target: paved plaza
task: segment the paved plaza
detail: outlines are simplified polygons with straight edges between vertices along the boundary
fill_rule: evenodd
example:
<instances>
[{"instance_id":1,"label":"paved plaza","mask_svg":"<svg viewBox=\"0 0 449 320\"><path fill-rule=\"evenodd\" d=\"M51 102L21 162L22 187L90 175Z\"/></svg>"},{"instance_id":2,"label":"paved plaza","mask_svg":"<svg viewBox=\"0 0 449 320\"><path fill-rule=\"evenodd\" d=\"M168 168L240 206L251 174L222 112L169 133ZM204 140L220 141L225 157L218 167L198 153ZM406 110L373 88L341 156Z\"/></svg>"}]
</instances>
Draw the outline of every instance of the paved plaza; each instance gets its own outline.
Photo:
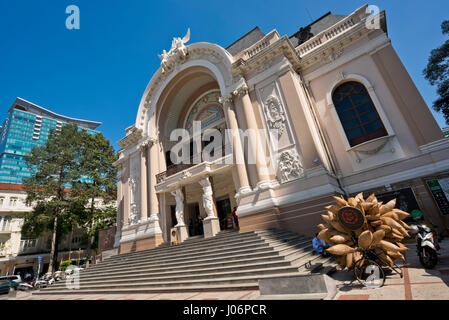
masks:
<instances>
[{"instance_id":1,"label":"paved plaza","mask_svg":"<svg viewBox=\"0 0 449 320\"><path fill-rule=\"evenodd\" d=\"M403 278L396 274L389 274L383 288L373 289L367 289L361 286L352 276L352 272L344 271L339 271L332 277L337 281L338 292L334 299L339 300L449 300L449 239L441 242L440 261L436 268L432 270L427 270L423 269L419 262L415 249L415 245L409 245L410 250L406 252L406 257L407 263L403 268ZM80 295L73 294L62 296L57 295L53 296L37 296L30 293L18 292L16 297L1 296L0 300L123 300L253 300L259 297L259 291L225 291L223 292L188 292L184 293L140 294Z\"/></svg>"}]
</instances>

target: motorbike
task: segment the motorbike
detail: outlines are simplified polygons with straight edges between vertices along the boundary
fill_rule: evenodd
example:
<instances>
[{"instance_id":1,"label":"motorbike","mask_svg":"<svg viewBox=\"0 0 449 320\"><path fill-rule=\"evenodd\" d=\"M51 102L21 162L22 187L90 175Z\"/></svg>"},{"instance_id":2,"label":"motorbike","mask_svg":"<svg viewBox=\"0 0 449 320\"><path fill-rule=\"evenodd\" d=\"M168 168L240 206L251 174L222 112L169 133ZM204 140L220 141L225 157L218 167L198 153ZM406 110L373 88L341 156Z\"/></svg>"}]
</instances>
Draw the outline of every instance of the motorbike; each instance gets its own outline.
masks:
<instances>
[{"instance_id":1,"label":"motorbike","mask_svg":"<svg viewBox=\"0 0 449 320\"><path fill-rule=\"evenodd\" d=\"M431 229L425 225L412 225L411 228L412 233L416 234L417 247L417 251L421 265L422 264L425 269L431 269L435 267L438 262L438 255L437 251L441 249L440 248L438 241L434 241L434 235Z\"/></svg>"},{"instance_id":2,"label":"motorbike","mask_svg":"<svg viewBox=\"0 0 449 320\"><path fill-rule=\"evenodd\" d=\"M17 288L19 289L17 290L24 291L29 291L34 289L34 286L30 283L32 282L22 282L20 283L19 283Z\"/></svg>"}]
</instances>

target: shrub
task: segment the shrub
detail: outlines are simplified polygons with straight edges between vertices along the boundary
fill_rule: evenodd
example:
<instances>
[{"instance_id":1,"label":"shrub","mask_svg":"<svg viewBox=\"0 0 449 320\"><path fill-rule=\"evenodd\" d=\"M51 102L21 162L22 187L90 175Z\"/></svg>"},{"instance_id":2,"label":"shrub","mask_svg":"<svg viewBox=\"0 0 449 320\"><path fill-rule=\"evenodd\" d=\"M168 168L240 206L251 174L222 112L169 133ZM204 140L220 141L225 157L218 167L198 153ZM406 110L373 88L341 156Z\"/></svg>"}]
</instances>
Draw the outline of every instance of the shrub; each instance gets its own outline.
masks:
<instances>
[{"instance_id":1,"label":"shrub","mask_svg":"<svg viewBox=\"0 0 449 320\"><path fill-rule=\"evenodd\" d=\"M62 261L59 268L60 271L65 271L69 265L70 266L72 264L71 260L66 260L68 261Z\"/></svg>"}]
</instances>

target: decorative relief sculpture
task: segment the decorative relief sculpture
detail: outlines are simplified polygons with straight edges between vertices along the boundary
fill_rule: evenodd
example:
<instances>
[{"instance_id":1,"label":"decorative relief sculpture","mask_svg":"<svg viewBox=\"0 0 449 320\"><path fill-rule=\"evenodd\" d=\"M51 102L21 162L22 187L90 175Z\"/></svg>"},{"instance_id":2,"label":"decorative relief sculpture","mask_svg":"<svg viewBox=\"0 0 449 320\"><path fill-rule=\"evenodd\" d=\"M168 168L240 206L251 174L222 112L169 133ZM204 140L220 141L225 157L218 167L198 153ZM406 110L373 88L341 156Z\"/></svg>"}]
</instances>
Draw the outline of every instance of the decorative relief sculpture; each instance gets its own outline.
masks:
<instances>
[{"instance_id":1,"label":"decorative relief sculpture","mask_svg":"<svg viewBox=\"0 0 449 320\"><path fill-rule=\"evenodd\" d=\"M215 214L213 208L213 194L212 187L210 181L208 177L207 177L203 179L199 181L199 182L203 188L203 206L207 215L207 219L215 218Z\"/></svg>"},{"instance_id":2,"label":"decorative relief sculpture","mask_svg":"<svg viewBox=\"0 0 449 320\"><path fill-rule=\"evenodd\" d=\"M285 132L286 128L286 118L285 113L281 104L278 98L272 95L270 95L265 103L265 113L267 118L267 122L269 129L274 130L278 129L278 135L281 136Z\"/></svg>"},{"instance_id":3,"label":"decorative relief sculpture","mask_svg":"<svg viewBox=\"0 0 449 320\"><path fill-rule=\"evenodd\" d=\"M167 54L166 50L163 50L163 52L159 57L161 60L162 73L164 74L172 70L176 63L181 61L182 63L186 59L188 52L187 48L185 45L190 39L190 28L189 28L186 35L182 39L178 37L173 38L172 45L170 50Z\"/></svg>"},{"instance_id":4,"label":"decorative relief sculpture","mask_svg":"<svg viewBox=\"0 0 449 320\"><path fill-rule=\"evenodd\" d=\"M185 226L184 217L184 195L181 189L177 189L176 191L170 193L175 197L176 203L175 213L177 221L177 225L174 227L180 227Z\"/></svg>"},{"instance_id":5,"label":"decorative relief sculpture","mask_svg":"<svg viewBox=\"0 0 449 320\"><path fill-rule=\"evenodd\" d=\"M325 56L325 62L327 63L331 63L333 62L343 55L344 51L345 50L341 49L337 51L333 50L332 51L326 58Z\"/></svg>"},{"instance_id":6,"label":"decorative relief sculpture","mask_svg":"<svg viewBox=\"0 0 449 320\"><path fill-rule=\"evenodd\" d=\"M130 182L130 205L129 224L133 225L137 223L139 219L138 212L138 207L136 199L137 189L138 180L134 177L131 177Z\"/></svg>"},{"instance_id":7,"label":"decorative relief sculpture","mask_svg":"<svg viewBox=\"0 0 449 320\"><path fill-rule=\"evenodd\" d=\"M279 169L281 181L283 183L299 178L302 175L303 171L298 154L295 150L289 150L281 153L279 157Z\"/></svg>"}]
</instances>

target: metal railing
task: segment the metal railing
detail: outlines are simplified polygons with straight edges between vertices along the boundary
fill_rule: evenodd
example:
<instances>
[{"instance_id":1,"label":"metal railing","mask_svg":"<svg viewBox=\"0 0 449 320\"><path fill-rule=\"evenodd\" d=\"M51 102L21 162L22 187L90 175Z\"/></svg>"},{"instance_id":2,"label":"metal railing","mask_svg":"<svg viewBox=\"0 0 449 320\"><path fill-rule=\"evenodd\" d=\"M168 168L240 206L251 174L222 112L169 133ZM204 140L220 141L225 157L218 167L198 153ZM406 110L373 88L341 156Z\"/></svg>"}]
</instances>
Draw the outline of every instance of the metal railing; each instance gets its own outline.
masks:
<instances>
[{"instance_id":1,"label":"metal railing","mask_svg":"<svg viewBox=\"0 0 449 320\"><path fill-rule=\"evenodd\" d=\"M183 171L203 162L202 152L197 154L192 156L184 160L179 164L175 164L168 166L166 171L156 175L156 179L157 183L161 183L167 178L175 174ZM224 157L227 155L232 153L232 150L229 145L225 145L220 148L215 149L214 151L222 151L212 155L210 161L214 161Z\"/></svg>"}]
</instances>

